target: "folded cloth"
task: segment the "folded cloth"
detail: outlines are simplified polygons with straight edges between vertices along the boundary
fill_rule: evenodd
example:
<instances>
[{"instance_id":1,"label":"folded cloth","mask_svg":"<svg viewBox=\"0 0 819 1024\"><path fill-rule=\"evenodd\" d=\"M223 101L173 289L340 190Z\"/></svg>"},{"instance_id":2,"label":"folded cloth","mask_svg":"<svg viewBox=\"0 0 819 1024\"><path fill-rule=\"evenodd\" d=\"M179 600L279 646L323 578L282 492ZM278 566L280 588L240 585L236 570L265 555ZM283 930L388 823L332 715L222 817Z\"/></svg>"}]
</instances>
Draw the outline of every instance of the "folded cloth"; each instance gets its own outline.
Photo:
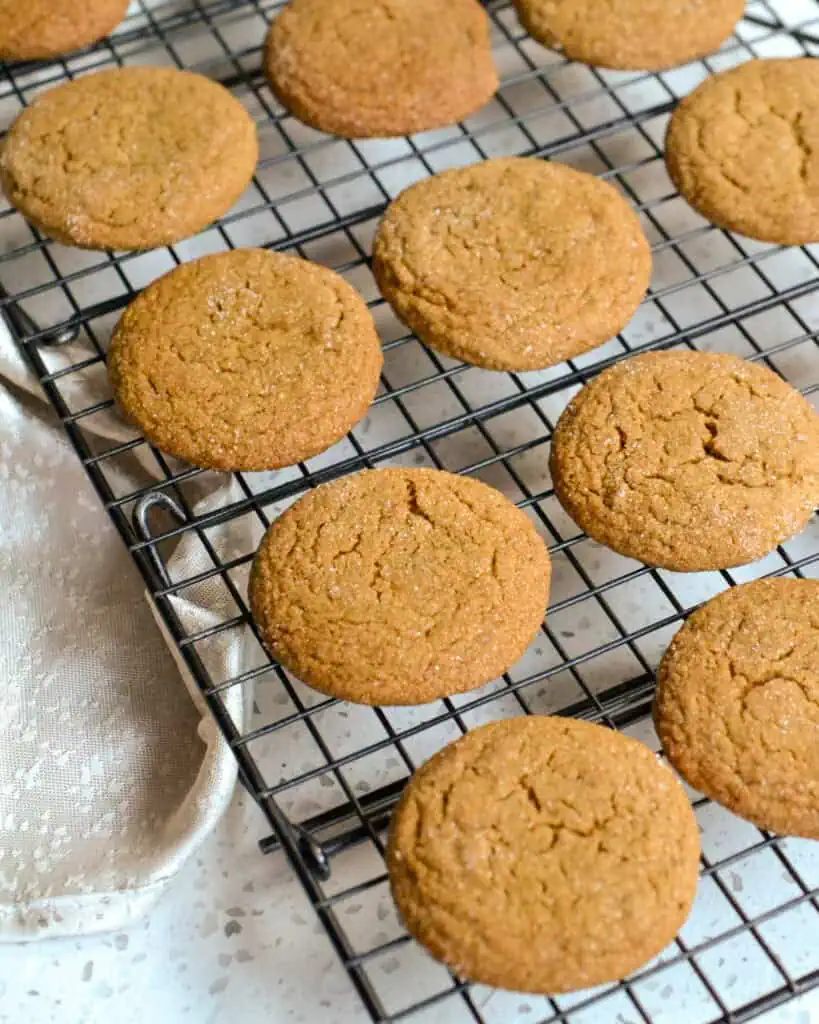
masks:
<instances>
[{"instance_id":1,"label":"folded cloth","mask_svg":"<svg viewBox=\"0 0 819 1024\"><path fill-rule=\"evenodd\" d=\"M123 928L149 908L214 827L230 801L236 778L235 759L214 724L189 698L199 692L161 633L137 572L11 336L0 317L0 789L0 942ZM173 599L177 615L190 632L219 622L221 596L214 584L202 584ZM210 666L225 679L243 669L242 635L227 634L209 644ZM207 569L201 546L185 536L168 563L174 579ZM225 693L226 707L240 728L245 710L236 688ZM223 476L215 494L204 494L202 508L230 493L231 478ZM100 421L114 436L122 427L113 415ZM76 388L88 387L80 375Z\"/></svg>"}]
</instances>

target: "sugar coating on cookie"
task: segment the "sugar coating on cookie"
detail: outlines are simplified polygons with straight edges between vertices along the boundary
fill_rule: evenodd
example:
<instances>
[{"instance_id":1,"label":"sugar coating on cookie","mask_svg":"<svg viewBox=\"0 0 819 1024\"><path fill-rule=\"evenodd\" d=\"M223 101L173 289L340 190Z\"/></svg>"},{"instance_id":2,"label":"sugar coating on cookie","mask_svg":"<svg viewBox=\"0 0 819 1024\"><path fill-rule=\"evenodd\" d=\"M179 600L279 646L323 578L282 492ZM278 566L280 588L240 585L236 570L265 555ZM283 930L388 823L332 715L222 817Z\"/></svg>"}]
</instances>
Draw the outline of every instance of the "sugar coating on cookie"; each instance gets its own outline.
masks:
<instances>
[{"instance_id":1,"label":"sugar coating on cookie","mask_svg":"<svg viewBox=\"0 0 819 1024\"><path fill-rule=\"evenodd\" d=\"M0 182L9 201L46 234L65 244L86 248L145 249L179 241L199 231L231 208L249 183L257 162L258 150L254 121L238 100L226 88L198 74L160 67L131 67L95 73L44 92L14 122L0 152Z\"/></svg>"},{"instance_id":2,"label":"sugar coating on cookie","mask_svg":"<svg viewBox=\"0 0 819 1024\"><path fill-rule=\"evenodd\" d=\"M97 41L110 33L125 17L130 0L54 0L0 0L0 60L26 60L45 59L74 51Z\"/></svg>"},{"instance_id":3,"label":"sugar coating on cookie","mask_svg":"<svg viewBox=\"0 0 819 1024\"><path fill-rule=\"evenodd\" d=\"M341 439L364 415L375 394L383 359L372 315L361 297L339 275L328 269L291 256L258 249L245 249L205 257L177 268L148 287L125 311L115 332L107 361L114 394L122 413L162 450L199 466L224 470L265 470L291 465L317 454Z\"/></svg>"},{"instance_id":4,"label":"sugar coating on cookie","mask_svg":"<svg viewBox=\"0 0 819 1024\"><path fill-rule=\"evenodd\" d=\"M754 60L709 78L680 103L671 120L666 139L666 162L670 176L681 194L699 213L720 226L766 242L795 245L819 242L819 62L812 58Z\"/></svg>"},{"instance_id":5,"label":"sugar coating on cookie","mask_svg":"<svg viewBox=\"0 0 819 1024\"><path fill-rule=\"evenodd\" d=\"M487 103L498 87L498 78L491 53L488 16L476 0L350 0L292 0L270 27L263 64L272 88L282 103L303 122L324 131L352 138L405 135L461 121Z\"/></svg>"},{"instance_id":6,"label":"sugar coating on cookie","mask_svg":"<svg viewBox=\"0 0 819 1024\"><path fill-rule=\"evenodd\" d=\"M745 0L635 0L514 0L520 19L527 31L544 45L560 48L568 58L587 64L623 70L659 70L683 64L714 51L731 35L744 10Z\"/></svg>"},{"instance_id":7,"label":"sugar coating on cookie","mask_svg":"<svg viewBox=\"0 0 819 1024\"><path fill-rule=\"evenodd\" d=\"M321 691L353 702L377 705L416 705L481 686L504 672L523 654L542 622L549 598L550 565L547 549L527 516L495 489L471 479L436 470L395 468L366 472L319 487L296 504L271 526L254 561L249 592L253 614L270 652L303 681Z\"/></svg>"},{"instance_id":8,"label":"sugar coating on cookie","mask_svg":"<svg viewBox=\"0 0 819 1024\"><path fill-rule=\"evenodd\" d=\"M602 344L625 327L645 294L651 274L651 253L636 213L610 184L561 164L530 158L499 158L466 168L447 171L409 187L390 205L378 229L373 248L373 270L381 290L402 320L427 344L448 355L485 368L501 370L532 370L551 366Z\"/></svg>"},{"instance_id":9,"label":"sugar coating on cookie","mask_svg":"<svg viewBox=\"0 0 819 1024\"><path fill-rule=\"evenodd\" d=\"M755 581L720 594L692 615L674 639L660 666L654 713L659 736L671 761L693 787L765 830L819 840L819 584L817 580L773 579Z\"/></svg>"},{"instance_id":10,"label":"sugar coating on cookie","mask_svg":"<svg viewBox=\"0 0 819 1024\"><path fill-rule=\"evenodd\" d=\"M682 571L714 570L749 563L763 556L804 528L819 501L819 417L808 401L771 370L733 355L675 351L646 354L626 360L603 372L574 398L560 418L552 441L551 468L556 494L568 513L590 536L618 552L651 565Z\"/></svg>"},{"instance_id":11,"label":"sugar coating on cookie","mask_svg":"<svg viewBox=\"0 0 819 1024\"><path fill-rule=\"evenodd\" d=\"M516 991L555 994L615 981L648 961L669 943L689 915L698 881L699 833L692 809L675 775L644 744L603 727L559 717L523 717L483 725L440 752L412 777L393 817L386 856L393 896L409 932L456 974L469 980Z\"/></svg>"}]
</instances>

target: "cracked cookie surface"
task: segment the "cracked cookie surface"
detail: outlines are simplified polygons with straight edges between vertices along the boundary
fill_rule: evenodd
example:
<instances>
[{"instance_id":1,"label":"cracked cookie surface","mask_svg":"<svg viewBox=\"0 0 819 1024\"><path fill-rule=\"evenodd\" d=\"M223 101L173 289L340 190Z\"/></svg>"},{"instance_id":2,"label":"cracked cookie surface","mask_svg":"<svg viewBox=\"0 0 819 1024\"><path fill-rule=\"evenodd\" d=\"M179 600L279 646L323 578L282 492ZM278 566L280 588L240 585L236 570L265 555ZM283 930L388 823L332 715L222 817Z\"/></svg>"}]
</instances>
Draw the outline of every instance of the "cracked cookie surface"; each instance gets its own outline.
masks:
<instances>
[{"instance_id":1,"label":"cracked cookie surface","mask_svg":"<svg viewBox=\"0 0 819 1024\"><path fill-rule=\"evenodd\" d=\"M362 298L339 275L326 268L295 257L260 249L242 249L210 256L183 265L153 283L126 309L114 334L107 362L113 390L121 410L157 447L195 465L224 470L265 470L295 464L332 446L365 414L377 390L382 361L381 347L371 314Z\"/></svg>"},{"instance_id":2,"label":"cracked cookie surface","mask_svg":"<svg viewBox=\"0 0 819 1024\"><path fill-rule=\"evenodd\" d=\"M159 67L131 67L95 73L42 93L14 122L0 152L0 182L9 201L41 230L64 244L87 248L139 250L177 242L195 233L229 210L244 190L254 173L258 152L255 125L244 107L224 87L198 74Z\"/></svg>"},{"instance_id":3,"label":"cracked cookie surface","mask_svg":"<svg viewBox=\"0 0 819 1024\"><path fill-rule=\"evenodd\" d=\"M805 398L769 369L732 355L676 351L644 354L624 361L605 371L577 394L560 418L552 440L551 469L557 496L570 515L591 537L622 554L648 564L681 571L713 570L745 564L762 557L806 526L819 500L819 417Z\"/></svg>"},{"instance_id":4,"label":"cracked cookie surface","mask_svg":"<svg viewBox=\"0 0 819 1024\"><path fill-rule=\"evenodd\" d=\"M476 0L359 0L292 0L270 27L263 64L272 88L282 103L303 122L320 130L352 138L405 135L459 122L486 104L499 86L491 51L488 16Z\"/></svg>"},{"instance_id":5,"label":"cracked cookie surface","mask_svg":"<svg viewBox=\"0 0 819 1024\"><path fill-rule=\"evenodd\" d=\"M614 981L642 965L668 945L689 914L697 886L699 834L692 808L674 773L640 742L595 724L557 717L522 717L484 725L438 753L412 777L393 816L386 859L393 895L409 932L457 974L470 980L519 991L554 994Z\"/></svg>"},{"instance_id":6,"label":"cracked cookie surface","mask_svg":"<svg viewBox=\"0 0 819 1024\"><path fill-rule=\"evenodd\" d=\"M507 670L524 652L542 623L548 600L551 567L547 549L527 516L496 490L480 482L437 470L396 468L368 471L319 487L296 504L271 526L254 561L249 593L253 614L270 652L302 680L320 691L357 703L381 705L416 705L481 686Z\"/></svg>"},{"instance_id":7,"label":"cracked cookie surface","mask_svg":"<svg viewBox=\"0 0 819 1024\"><path fill-rule=\"evenodd\" d=\"M514 0L521 21L528 32L546 46L559 47L568 58L587 64L616 69L652 71L673 67L715 51L732 32L743 13L745 0L653 0Z\"/></svg>"},{"instance_id":8,"label":"cracked cookie surface","mask_svg":"<svg viewBox=\"0 0 819 1024\"><path fill-rule=\"evenodd\" d=\"M765 830L819 840L819 584L818 580L772 579L752 582L719 595L693 614L674 639L660 666L654 712L658 733L670 760L693 787Z\"/></svg>"},{"instance_id":9,"label":"cracked cookie surface","mask_svg":"<svg viewBox=\"0 0 819 1024\"><path fill-rule=\"evenodd\" d=\"M124 19L130 0L88 0L80 4L72 0L0 0L0 60L26 60L45 59L74 51L91 44L109 34Z\"/></svg>"},{"instance_id":10,"label":"cracked cookie surface","mask_svg":"<svg viewBox=\"0 0 819 1024\"><path fill-rule=\"evenodd\" d=\"M708 79L681 102L670 122L666 140L666 161L670 177L681 194L699 213L720 226L766 242L799 245L819 241L819 63L813 58L757 59Z\"/></svg>"},{"instance_id":11,"label":"cracked cookie surface","mask_svg":"<svg viewBox=\"0 0 819 1024\"><path fill-rule=\"evenodd\" d=\"M383 293L398 315L424 342L446 354L481 367L500 370L532 370L551 366L606 342L627 324L646 292L651 274L651 254L637 215L613 187L595 177L560 164L531 158L499 158L471 167L444 172L408 188L390 205L377 231L373 248L373 272Z\"/></svg>"}]
</instances>

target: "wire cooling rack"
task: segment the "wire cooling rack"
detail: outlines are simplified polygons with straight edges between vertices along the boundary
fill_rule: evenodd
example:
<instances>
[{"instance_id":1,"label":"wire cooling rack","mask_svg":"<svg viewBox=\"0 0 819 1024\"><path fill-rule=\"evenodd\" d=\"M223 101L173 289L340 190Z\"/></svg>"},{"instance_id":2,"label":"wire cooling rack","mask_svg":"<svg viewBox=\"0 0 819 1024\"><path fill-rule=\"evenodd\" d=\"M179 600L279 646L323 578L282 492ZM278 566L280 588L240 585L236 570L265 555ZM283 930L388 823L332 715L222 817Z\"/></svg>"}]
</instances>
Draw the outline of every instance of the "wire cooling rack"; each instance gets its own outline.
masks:
<instances>
[{"instance_id":1,"label":"wire cooling rack","mask_svg":"<svg viewBox=\"0 0 819 1024\"><path fill-rule=\"evenodd\" d=\"M756 0L721 54L660 75L612 73L568 63L524 35L507 0L489 0L496 57L504 82L493 103L463 125L398 140L349 143L306 129L277 105L259 73L262 37L281 3L270 0L140 0L112 39L66 61L0 67L0 116L3 128L38 91L78 74L124 63L158 63L198 69L229 86L257 118L262 156L253 184L237 207L216 226L184 244L146 254L79 253L44 239L9 207L0 208L0 307L142 573L157 606L239 761L243 780L273 828L264 850L283 847L373 1021L515 1024L522 1022L740 1022L774 1010L819 985L819 844L771 837L691 793L703 833L702 879L695 911L676 942L644 970L620 984L556 999L526 997L462 984L407 939L391 905L382 855L388 815L410 771L438 748L479 722L521 713L567 713L621 728L657 747L649 716L654 668L688 610L729 585L765 574L819 575L818 522L757 565L730 572L687 576L649 569L607 551L580 534L555 501L548 470L549 439L558 414L579 387L601 369L632 352L676 346L736 352L769 365L814 399L819 389L819 249L762 246L708 226L674 193L661 162L663 131L675 102L708 74L752 57L814 54L819 46L819 8L813 0ZM504 678L477 692L415 709L365 708L325 699L268 661L250 623L244 592L249 562L263 527L309 487L361 468L397 463L434 466L481 477L525 508L552 549L555 571L549 620L525 657ZM382 389L369 415L343 443L308 463L274 474L219 475L184 466L150 448L115 418L104 370L106 344L118 315L140 287L179 262L210 251L251 244L293 251L336 268L369 300L386 345ZM441 169L508 153L555 158L613 180L637 208L654 249L655 271L650 294L623 335L582 358L538 374L496 374L463 366L426 350L404 330L377 294L368 266L369 242L386 202L406 185ZM211 624L191 629L179 603L193 592L213 597ZM214 671L213 647L230 642L242 647L241 669L225 677ZM231 714L226 697L240 689L254 698L252 717ZM198 561L168 562L176 544L195 543Z\"/></svg>"}]
</instances>

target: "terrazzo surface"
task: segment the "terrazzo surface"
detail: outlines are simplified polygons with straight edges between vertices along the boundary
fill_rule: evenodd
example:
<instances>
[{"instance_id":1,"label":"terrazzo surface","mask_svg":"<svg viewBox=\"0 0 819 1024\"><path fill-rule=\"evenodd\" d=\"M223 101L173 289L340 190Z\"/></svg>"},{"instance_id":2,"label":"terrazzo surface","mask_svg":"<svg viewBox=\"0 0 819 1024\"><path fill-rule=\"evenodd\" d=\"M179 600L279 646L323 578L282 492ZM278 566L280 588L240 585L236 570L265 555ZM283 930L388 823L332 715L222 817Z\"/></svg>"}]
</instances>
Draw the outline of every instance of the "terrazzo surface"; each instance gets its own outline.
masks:
<instances>
[{"instance_id":1,"label":"terrazzo surface","mask_svg":"<svg viewBox=\"0 0 819 1024\"><path fill-rule=\"evenodd\" d=\"M315 918L297 880L281 854L262 856L255 841L265 835L262 814L239 792L229 812L198 857L184 868L152 915L126 931L79 940L61 940L0 948L0 1023L5 1024L108 1024L146 1024L241 1022L245 1024L367 1024L369 1019ZM503 1024L525 1024L538 1020L537 1009L523 997L485 990L478 998L486 1019ZM813 993L758 1019L761 1024L814 1024L819 1021L819 994ZM666 978L657 981L655 997L663 1012L653 1018L671 1024L690 1024L684 993ZM632 1012L592 1007L576 1016L578 1024L639 1024ZM395 964L385 961L382 969L401 979ZM444 1024L445 1016L426 1017L423 1024ZM737 985L742 985L742 961L736 963Z\"/></svg>"}]
</instances>

